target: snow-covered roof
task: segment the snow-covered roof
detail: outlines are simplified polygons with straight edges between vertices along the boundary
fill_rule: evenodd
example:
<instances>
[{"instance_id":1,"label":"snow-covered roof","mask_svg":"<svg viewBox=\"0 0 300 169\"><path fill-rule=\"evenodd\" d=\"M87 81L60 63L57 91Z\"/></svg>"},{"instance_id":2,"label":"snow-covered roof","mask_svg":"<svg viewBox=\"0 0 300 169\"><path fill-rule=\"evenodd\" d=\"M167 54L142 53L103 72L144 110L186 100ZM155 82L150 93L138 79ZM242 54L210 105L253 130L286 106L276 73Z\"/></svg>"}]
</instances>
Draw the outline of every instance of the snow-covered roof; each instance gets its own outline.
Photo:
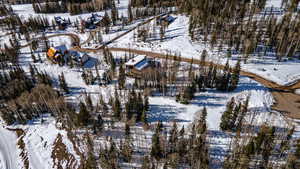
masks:
<instances>
[{"instance_id":1,"label":"snow-covered roof","mask_svg":"<svg viewBox=\"0 0 300 169\"><path fill-rule=\"evenodd\" d=\"M86 54L87 55L86 53L74 51L75 50L70 50L69 53L70 55L79 59L83 58Z\"/></svg>"},{"instance_id":2,"label":"snow-covered roof","mask_svg":"<svg viewBox=\"0 0 300 169\"><path fill-rule=\"evenodd\" d=\"M56 51L57 50L61 52L66 52L67 50L67 49L66 45L62 45L54 47Z\"/></svg>"},{"instance_id":3,"label":"snow-covered roof","mask_svg":"<svg viewBox=\"0 0 300 169\"><path fill-rule=\"evenodd\" d=\"M269 12L273 11L271 12L279 11L283 11L283 9L279 7L266 7L266 9L265 7L263 11Z\"/></svg>"},{"instance_id":4,"label":"snow-covered roof","mask_svg":"<svg viewBox=\"0 0 300 169\"><path fill-rule=\"evenodd\" d=\"M100 23L103 18L101 15L96 14L92 14L91 17L90 16L87 20L90 22L93 22L95 24L99 23L99 21Z\"/></svg>"},{"instance_id":5,"label":"snow-covered roof","mask_svg":"<svg viewBox=\"0 0 300 169\"><path fill-rule=\"evenodd\" d=\"M142 70L148 66L149 66L149 61L146 59L143 60L135 65L134 67L138 70Z\"/></svg>"},{"instance_id":6,"label":"snow-covered roof","mask_svg":"<svg viewBox=\"0 0 300 169\"><path fill-rule=\"evenodd\" d=\"M146 59L146 56L142 55L140 55L136 57L131 59L127 62L124 64L127 66L134 66Z\"/></svg>"},{"instance_id":7,"label":"snow-covered roof","mask_svg":"<svg viewBox=\"0 0 300 169\"><path fill-rule=\"evenodd\" d=\"M169 22L172 22L176 19L172 16L170 15L166 17L165 20Z\"/></svg>"},{"instance_id":8,"label":"snow-covered roof","mask_svg":"<svg viewBox=\"0 0 300 169\"><path fill-rule=\"evenodd\" d=\"M54 17L56 22L61 23L65 22L67 21L63 18L59 16L55 17Z\"/></svg>"},{"instance_id":9,"label":"snow-covered roof","mask_svg":"<svg viewBox=\"0 0 300 169\"><path fill-rule=\"evenodd\" d=\"M170 15L166 15L168 16L165 16L159 19L162 21L166 21L170 23L174 21L176 19L172 16Z\"/></svg>"}]
</instances>

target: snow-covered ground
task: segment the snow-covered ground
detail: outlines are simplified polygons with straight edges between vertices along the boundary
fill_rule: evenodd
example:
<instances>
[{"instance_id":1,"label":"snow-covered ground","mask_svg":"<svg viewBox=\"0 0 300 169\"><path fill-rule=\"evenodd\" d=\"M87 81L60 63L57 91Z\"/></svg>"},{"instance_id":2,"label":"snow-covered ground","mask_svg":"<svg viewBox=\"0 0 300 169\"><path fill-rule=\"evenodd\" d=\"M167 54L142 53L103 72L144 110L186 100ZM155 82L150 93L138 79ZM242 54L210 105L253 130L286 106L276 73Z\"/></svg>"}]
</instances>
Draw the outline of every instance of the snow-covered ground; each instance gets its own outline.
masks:
<instances>
[{"instance_id":1,"label":"snow-covered ground","mask_svg":"<svg viewBox=\"0 0 300 169\"><path fill-rule=\"evenodd\" d=\"M17 136L15 132L14 131L10 131L6 129L1 125L0 128L0 134L1 132L0 139L0 169L15 169L22 168L23 165L22 164L21 158L20 158L18 153L20 152L17 147Z\"/></svg>"},{"instance_id":2,"label":"snow-covered ground","mask_svg":"<svg viewBox=\"0 0 300 169\"><path fill-rule=\"evenodd\" d=\"M263 86L255 81L251 79L246 77L242 77L239 84L238 88L234 92L230 93L224 92L220 92L213 90L209 90L205 92L197 93L191 103L187 105L181 104L176 102L175 98L157 97L150 97L149 102L151 107L149 117L150 122L161 120L164 122L168 122L177 121L179 124L187 126L197 118L201 112L205 105L206 109L207 107L208 117L207 115L208 128L212 130L219 130L219 126L221 117L226 107L226 105L233 96L237 102L243 102L250 95L249 106L249 110L253 113L257 113L257 116L255 124L258 125L267 122L278 125L286 125L281 123L281 119L275 116L275 114L271 115L270 107L274 101L272 96L268 89Z\"/></svg>"},{"instance_id":3,"label":"snow-covered ground","mask_svg":"<svg viewBox=\"0 0 300 169\"><path fill-rule=\"evenodd\" d=\"M266 5L266 7L276 7L280 8L282 3L282 0L267 0Z\"/></svg>"},{"instance_id":4,"label":"snow-covered ground","mask_svg":"<svg viewBox=\"0 0 300 169\"><path fill-rule=\"evenodd\" d=\"M20 138L17 138L16 132L5 129L3 124L0 125L0 131L1 135L0 140L0 169L20 169L24 168L24 159L21 159L21 151L25 154L25 158L28 158L29 166L30 169L53 169L54 165L52 157L52 153L55 141L59 133L62 137L63 144L66 146L67 151L73 156L77 164L75 165L79 166L80 162L80 157L76 152L72 143L69 139L66 131L58 129L55 124L56 123L53 118L43 118L48 119L44 123L40 124L41 118L34 121L27 125L20 125L10 126L11 129L21 129L26 133L22 139L25 144L24 150L21 150L17 144L17 143ZM63 165L68 164L65 161Z\"/></svg>"},{"instance_id":5,"label":"snow-covered ground","mask_svg":"<svg viewBox=\"0 0 300 169\"><path fill-rule=\"evenodd\" d=\"M63 139L63 143L67 146L67 151L73 155L77 161L77 167L80 163L80 158L76 153L73 147L73 145L70 141L67 136L67 132L65 131L60 130L55 127L55 121L52 120L51 122L47 122L44 124L29 125L25 126L22 127L26 133L25 137L23 138L25 145L27 153L28 153L29 163L32 169L49 169L53 168L54 164L53 163L53 159L51 158L54 145L53 145L59 133L60 134L61 134ZM67 164L67 162L64 163Z\"/></svg>"},{"instance_id":6,"label":"snow-covered ground","mask_svg":"<svg viewBox=\"0 0 300 169\"><path fill-rule=\"evenodd\" d=\"M59 16L63 18L68 18L72 21L76 21L77 18L79 20L84 19L84 20L91 16L91 13L87 13L78 15L70 15L70 13L63 13L45 14L41 13L39 14L35 13L33 8L32 4L23 4L19 5L12 5L12 7L13 11L21 17L21 19L26 19L30 17L34 17L38 16L45 17L51 20L55 19L53 18ZM117 3L119 1L116 1L116 7L117 5L119 17L123 17L121 16L127 17L128 2L130 2L127 0L119 0L120 4ZM102 11L98 12L92 12L103 16L104 16L105 12L106 11ZM107 10L108 12L111 10Z\"/></svg>"}]
</instances>

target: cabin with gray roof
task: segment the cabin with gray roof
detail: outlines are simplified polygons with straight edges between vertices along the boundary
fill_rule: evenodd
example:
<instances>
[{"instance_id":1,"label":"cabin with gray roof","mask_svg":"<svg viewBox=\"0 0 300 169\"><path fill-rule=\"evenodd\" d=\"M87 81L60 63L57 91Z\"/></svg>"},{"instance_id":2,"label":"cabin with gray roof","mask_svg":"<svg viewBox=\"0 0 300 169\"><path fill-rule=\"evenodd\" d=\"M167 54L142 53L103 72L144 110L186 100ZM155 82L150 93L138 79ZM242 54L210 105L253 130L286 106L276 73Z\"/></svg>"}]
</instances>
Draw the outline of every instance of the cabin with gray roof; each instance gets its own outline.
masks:
<instances>
[{"instance_id":1,"label":"cabin with gray roof","mask_svg":"<svg viewBox=\"0 0 300 169\"><path fill-rule=\"evenodd\" d=\"M152 59L151 59L144 55L140 55L131 59L127 62L125 63L126 69L126 73L129 74L141 75L141 74L145 73L150 70L154 68L159 66L159 62L157 62Z\"/></svg>"}]
</instances>

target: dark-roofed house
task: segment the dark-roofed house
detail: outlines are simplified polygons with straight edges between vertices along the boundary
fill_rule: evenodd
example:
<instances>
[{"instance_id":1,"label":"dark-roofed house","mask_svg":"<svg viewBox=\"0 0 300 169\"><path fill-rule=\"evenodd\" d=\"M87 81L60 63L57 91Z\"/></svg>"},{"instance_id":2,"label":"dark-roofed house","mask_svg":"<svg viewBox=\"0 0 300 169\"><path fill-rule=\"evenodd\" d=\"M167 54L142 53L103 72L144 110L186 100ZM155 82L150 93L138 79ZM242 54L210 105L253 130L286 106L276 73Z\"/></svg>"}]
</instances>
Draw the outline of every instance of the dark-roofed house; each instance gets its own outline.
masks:
<instances>
[{"instance_id":1,"label":"dark-roofed house","mask_svg":"<svg viewBox=\"0 0 300 169\"><path fill-rule=\"evenodd\" d=\"M85 28L90 29L94 29L98 26L102 26L101 25L103 18L101 15L97 14L92 14L85 22Z\"/></svg>"},{"instance_id":2,"label":"dark-roofed house","mask_svg":"<svg viewBox=\"0 0 300 169\"><path fill-rule=\"evenodd\" d=\"M81 64L82 65L88 61L90 57L89 56L87 53L80 52L72 50L69 50L69 58L76 62L77 64Z\"/></svg>"},{"instance_id":3,"label":"dark-roofed house","mask_svg":"<svg viewBox=\"0 0 300 169\"><path fill-rule=\"evenodd\" d=\"M161 17L158 19L158 24L170 24L175 21L176 17L175 19L174 17L170 15L166 15Z\"/></svg>"}]
</instances>

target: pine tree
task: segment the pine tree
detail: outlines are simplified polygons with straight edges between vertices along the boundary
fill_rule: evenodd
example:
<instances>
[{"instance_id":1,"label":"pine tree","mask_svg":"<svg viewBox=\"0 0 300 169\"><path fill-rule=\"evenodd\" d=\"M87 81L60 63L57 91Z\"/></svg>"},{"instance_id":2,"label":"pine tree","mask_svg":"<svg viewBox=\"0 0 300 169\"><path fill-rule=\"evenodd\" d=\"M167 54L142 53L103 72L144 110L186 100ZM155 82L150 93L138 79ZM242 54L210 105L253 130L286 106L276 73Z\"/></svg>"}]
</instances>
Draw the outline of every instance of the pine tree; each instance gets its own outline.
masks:
<instances>
[{"instance_id":1,"label":"pine tree","mask_svg":"<svg viewBox=\"0 0 300 169\"><path fill-rule=\"evenodd\" d=\"M226 110L223 114L221 118L220 128L225 131L228 130L232 129L230 128L230 124L232 119L233 110L235 102L233 97L230 102L227 105Z\"/></svg>"},{"instance_id":2,"label":"pine tree","mask_svg":"<svg viewBox=\"0 0 300 169\"><path fill-rule=\"evenodd\" d=\"M133 18L132 9L130 5L128 5L128 17L130 24L133 20Z\"/></svg>"},{"instance_id":3,"label":"pine tree","mask_svg":"<svg viewBox=\"0 0 300 169\"><path fill-rule=\"evenodd\" d=\"M118 19L118 11L115 4L115 1L112 1L111 17L111 18L114 26L115 24L116 26L116 23Z\"/></svg>"},{"instance_id":4,"label":"pine tree","mask_svg":"<svg viewBox=\"0 0 300 169\"><path fill-rule=\"evenodd\" d=\"M236 130L236 125L237 127L236 123L237 119L240 114L242 105L240 102L239 104L234 106L236 107L234 108L230 124L230 128L233 128L231 129Z\"/></svg>"},{"instance_id":5,"label":"pine tree","mask_svg":"<svg viewBox=\"0 0 300 169\"><path fill-rule=\"evenodd\" d=\"M181 129L179 132L179 139L178 144L176 150L177 148L177 152L178 152L180 157L184 157L186 155L187 151L187 143L185 139L185 129L183 125Z\"/></svg>"},{"instance_id":6,"label":"pine tree","mask_svg":"<svg viewBox=\"0 0 300 169\"><path fill-rule=\"evenodd\" d=\"M219 81L218 80L218 84L217 86L218 90L225 91L229 90L228 89L230 73L229 60L227 60L227 62L223 70L223 75Z\"/></svg>"},{"instance_id":7,"label":"pine tree","mask_svg":"<svg viewBox=\"0 0 300 169\"><path fill-rule=\"evenodd\" d=\"M207 133L206 124L206 120L207 112L205 107L202 112L200 120L198 122L197 127L197 131L193 138L191 138L192 145L191 156L192 154L191 163L192 165L191 168L199 169L197 168L208 169L209 167L209 162L208 147L206 139Z\"/></svg>"},{"instance_id":8,"label":"pine tree","mask_svg":"<svg viewBox=\"0 0 300 169\"><path fill-rule=\"evenodd\" d=\"M126 77L125 72L123 65L120 65L119 72L119 76L118 81L119 89L123 89L125 86Z\"/></svg>"},{"instance_id":9,"label":"pine tree","mask_svg":"<svg viewBox=\"0 0 300 169\"><path fill-rule=\"evenodd\" d=\"M119 96L117 90L115 92L114 101L112 109L113 109L114 116L117 120L121 120L121 111L122 113L121 103L119 99Z\"/></svg>"},{"instance_id":10,"label":"pine tree","mask_svg":"<svg viewBox=\"0 0 300 169\"><path fill-rule=\"evenodd\" d=\"M125 133L126 139L128 137L129 139L131 132L130 131L130 127L128 123L125 123Z\"/></svg>"},{"instance_id":11,"label":"pine tree","mask_svg":"<svg viewBox=\"0 0 300 169\"><path fill-rule=\"evenodd\" d=\"M226 53L227 58L231 58L232 56L232 54L231 49L227 49L227 55Z\"/></svg>"},{"instance_id":12,"label":"pine tree","mask_svg":"<svg viewBox=\"0 0 300 169\"><path fill-rule=\"evenodd\" d=\"M101 115L99 114L98 114L96 122L96 126L95 126L97 130L101 132L103 130L104 126L104 121Z\"/></svg>"},{"instance_id":13,"label":"pine tree","mask_svg":"<svg viewBox=\"0 0 300 169\"><path fill-rule=\"evenodd\" d=\"M204 49L201 54L201 69L204 65L205 67L205 64L207 56L207 51Z\"/></svg>"},{"instance_id":14,"label":"pine tree","mask_svg":"<svg viewBox=\"0 0 300 169\"><path fill-rule=\"evenodd\" d=\"M239 81L240 72L241 68L240 63L240 59L235 66L233 70L233 71L230 81L229 90L232 91L236 89L238 85Z\"/></svg>"},{"instance_id":15,"label":"pine tree","mask_svg":"<svg viewBox=\"0 0 300 169\"><path fill-rule=\"evenodd\" d=\"M149 99L148 95L144 95L144 112L149 110Z\"/></svg>"},{"instance_id":16,"label":"pine tree","mask_svg":"<svg viewBox=\"0 0 300 169\"><path fill-rule=\"evenodd\" d=\"M178 123L174 122L171 130L170 130L168 142L169 140L169 143L168 150L169 148L169 153L173 153L177 150L176 149L178 142L178 131L177 124Z\"/></svg>"},{"instance_id":17,"label":"pine tree","mask_svg":"<svg viewBox=\"0 0 300 169\"><path fill-rule=\"evenodd\" d=\"M143 100L141 94L142 93L138 93L138 97L135 99L137 99L135 103L136 103L135 110L136 108L137 117L137 121L141 121L141 118L144 111L144 107Z\"/></svg>"},{"instance_id":18,"label":"pine tree","mask_svg":"<svg viewBox=\"0 0 300 169\"><path fill-rule=\"evenodd\" d=\"M69 94L69 89L67 84L65 80L64 74L62 71L62 73L59 77L59 84L61 89L67 94Z\"/></svg>"},{"instance_id":19,"label":"pine tree","mask_svg":"<svg viewBox=\"0 0 300 169\"><path fill-rule=\"evenodd\" d=\"M160 141L160 132L161 128L160 123L158 123L156 129L156 130L152 137L152 145L150 155L151 153L151 157L153 157L157 160L160 160L163 154L163 153Z\"/></svg>"},{"instance_id":20,"label":"pine tree","mask_svg":"<svg viewBox=\"0 0 300 169\"><path fill-rule=\"evenodd\" d=\"M85 96L85 102L87 107L90 112L92 112L94 109L93 103L91 97L91 95L86 93L84 94Z\"/></svg>"},{"instance_id":21,"label":"pine tree","mask_svg":"<svg viewBox=\"0 0 300 169\"><path fill-rule=\"evenodd\" d=\"M148 156L144 156L142 165L142 169L153 169L151 167L151 163Z\"/></svg>"},{"instance_id":22,"label":"pine tree","mask_svg":"<svg viewBox=\"0 0 300 169\"><path fill-rule=\"evenodd\" d=\"M128 138L127 137L123 143L122 143L121 147L122 147L121 151L121 155L122 155L124 161L129 163L131 161L133 152L133 147L130 139Z\"/></svg>"},{"instance_id":23,"label":"pine tree","mask_svg":"<svg viewBox=\"0 0 300 169\"><path fill-rule=\"evenodd\" d=\"M237 131L241 131L243 122L246 115L248 111L249 102L250 98L250 96L247 96L246 100L243 105L242 105L240 109L241 109L241 111L237 119L236 129Z\"/></svg>"},{"instance_id":24,"label":"pine tree","mask_svg":"<svg viewBox=\"0 0 300 169\"><path fill-rule=\"evenodd\" d=\"M198 125L197 127L199 131L197 132L203 134L206 132L207 128L206 120L207 114L207 110L205 106L202 111L201 116L199 120Z\"/></svg>"},{"instance_id":25,"label":"pine tree","mask_svg":"<svg viewBox=\"0 0 300 169\"><path fill-rule=\"evenodd\" d=\"M90 113L87 108L85 104L82 102L79 103L80 110L78 116L78 123L82 126L86 126L90 123L91 119L91 117Z\"/></svg>"},{"instance_id":26,"label":"pine tree","mask_svg":"<svg viewBox=\"0 0 300 169\"><path fill-rule=\"evenodd\" d=\"M37 61L36 57L32 51L31 52L31 57L33 61L33 63L37 63Z\"/></svg>"},{"instance_id":27,"label":"pine tree","mask_svg":"<svg viewBox=\"0 0 300 169\"><path fill-rule=\"evenodd\" d=\"M105 101L104 100L102 95L100 95L99 98L99 102L100 108L102 112L103 115L107 115L108 113L108 107Z\"/></svg>"},{"instance_id":28,"label":"pine tree","mask_svg":"<svg viewBox=\"0 0 300 169\"><path fill-rule=\"evenodd\" d=\"M29 68L30 73L33 83L36 83L36 76L35 69L30 63ZM1 76L1 75L0 74L0 76ZM0 80L1 80L1 79L0 78Z\"/></svg>"},{"instance_id":29,"label":"pine tree","mask_svg":"<svg viewBox=\"0 0 300 169\"><path fill-rule=\"evenodd\" d=\"M141 122L145 124L146 126L148 124L147 117L147 112L145 110L142 112L141 121Z\"/></svg>"}]
</instances>

